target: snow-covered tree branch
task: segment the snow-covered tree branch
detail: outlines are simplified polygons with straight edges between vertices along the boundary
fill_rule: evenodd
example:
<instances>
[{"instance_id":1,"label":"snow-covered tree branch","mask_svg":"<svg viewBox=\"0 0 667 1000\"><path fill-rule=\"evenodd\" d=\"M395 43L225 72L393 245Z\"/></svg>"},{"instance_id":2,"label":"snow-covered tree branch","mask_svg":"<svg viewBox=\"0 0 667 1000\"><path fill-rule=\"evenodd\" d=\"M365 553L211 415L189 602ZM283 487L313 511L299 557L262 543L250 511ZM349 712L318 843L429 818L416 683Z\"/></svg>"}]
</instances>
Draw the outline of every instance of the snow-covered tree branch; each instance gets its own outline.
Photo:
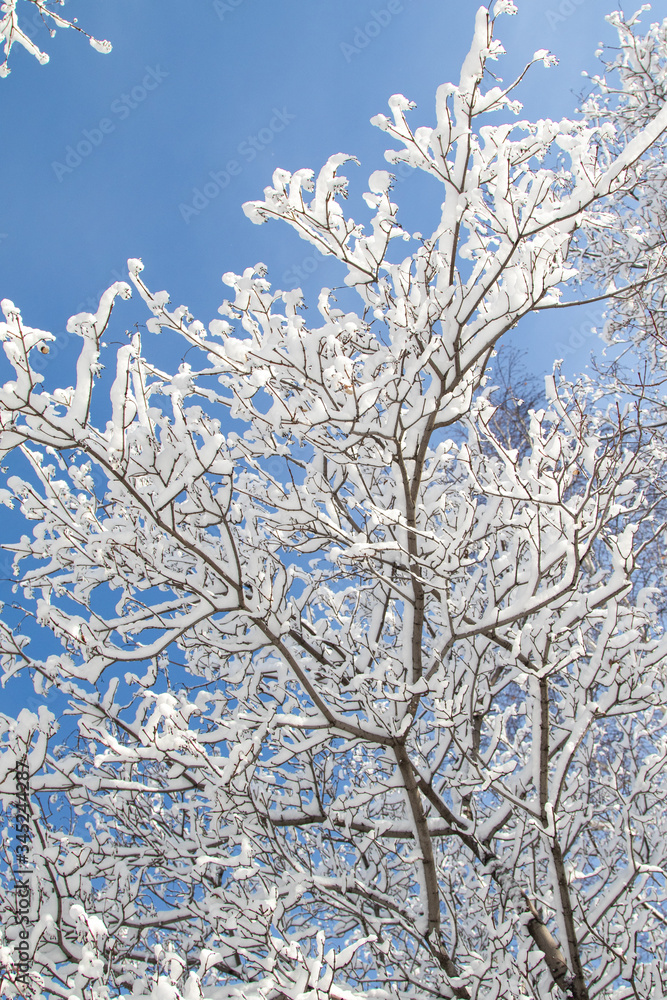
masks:
<instances>
[{"instance_id":1,"label":"snow-covered tree branch","mask_svg":"<svg viewBox=\"0 0 667 1000\"><path fill-rule=\"evenodd\" d=\"M514 89L487 83L487 63L502 54L493 17L482 7L458 82L438 89L435 127L410 127L411 102L399 94L374 121L399 148L386 157L418 168L442 188L442 212L426 238L402 229L388 170L373 171L364 199L373 216L363 227L343 212L345 154L333 155L320 172L276 170L262 200L244 206L253 222L280 219L343 266L346 287L319 295L317 326L305 323L300 291L273 291L262 264L223 278L232 292L208 327L145 282L139 259L103 296L96 313L78 313L67 324L81 346L71 386L48 387L33 360L55 337L30 327L7 299L0 333L13 374L0 390L1 449L10 473L0 502L18 505L32 529L12 545L22 619L7 605L0 640L5 675L31 669L39 693L57 687L77 721L78 737L63 743L48 709L0 717L2 789L9 789L16 760L28 759L34 796L34 995L69 998L323 997L598 998L655 997L667 987L663 942L667 911L665 641L651 588L635 585L642 561L664 529L648 484L664 480L665 452L637 402L600 410L594 383L547 379L545 406L531 410L520 449L499 428L485 372L501 337L534 310L556 302L575 276L571 242L597 219L598 206L630 196L667 123L662 104L624 141L612 119L523 122ZM146 329L114 352L104 342L115 301L135 291L149 309ZM9 881L2 888L4 995L21 996L12 957L17 935ZM166 338L190 350L175 373L164 363Z\"/></svg>"},{"instance_id":2,"label":"snow-covered tree branch","mask_svg":"<svg viewBox=\"0 0 667 1000\"><path fill-rule=\"evenodd\" d=\"M0 77L6 77L10 71L8 63L11 50L14 44L20 45L43 65L49 61L49 55L40 49L30 36L27 28L26 19L30 16L46 28L52 37L58 28L71 28L86 36L93 47L98 51L104 53L110 52L112 47L108 41L96 39L90 35L76 23L76 18L70 21L54 8L64 6L65 0L4 0L0 9L0 42L4 42L3 48L5 60L0 66Z\"/></svg>"}]
</instances>

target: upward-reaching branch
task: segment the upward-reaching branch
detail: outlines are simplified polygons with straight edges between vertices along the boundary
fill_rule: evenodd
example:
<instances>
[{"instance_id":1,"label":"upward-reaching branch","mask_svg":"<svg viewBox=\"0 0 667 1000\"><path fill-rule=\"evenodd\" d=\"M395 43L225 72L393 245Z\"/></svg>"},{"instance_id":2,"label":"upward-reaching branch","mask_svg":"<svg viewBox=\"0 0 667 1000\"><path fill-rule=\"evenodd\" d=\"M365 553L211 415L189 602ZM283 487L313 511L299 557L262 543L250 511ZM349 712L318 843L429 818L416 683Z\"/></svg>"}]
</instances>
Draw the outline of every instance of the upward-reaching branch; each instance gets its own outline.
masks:
<instances>
[{"instance_id":1,"label":"upward-reaching branch","mask_svg":"<svg viewBox=\"0 0 667 1000\"><path fill-rule=\"evenodd\" d=\"M493 18L482 8L458 82L438 89L434 127L410 129L411 102L398 94L375 123L401 145L388 159L409 162L442 188L442 207L429 235L394 256L402 230L388 170L372 172L364 201L373 214L367 231L343 212L345 155L334 155L320 172L277 170L263 200L245 207L253 220L281 219L343 265L348 286L339 305L325 288L314 323L304 322L300 291L272 290L263 265L223 276L232 293L208 327L143 281L141 260L129 260L129 278L105 292L97 312L73 316L67 327L81 344L70 382L55 389L32 361L53 335L28 326L8 299L0 335L13 373L0 390L0 450L10 473L1 500L32 525L10 545L21 607L4 606L0 653L7 676L31 668L40 697L56 687L78 724L78 735L57 746L51 710L0 716L0 775L8 792L17 755L30 768L34 810L32 968L49 994L95 1000L127 994L177 1000L224 996L360 999L377 988L382 997L541 998L555 991L574 1000L659 996L667 987L667 971L659 958L667 909L665 638L649 585L637 587L637 567L662 529L648 526L664 482L664 457L640 406L600 409L599 386L552 377L507 426L488 377L498 339L533 310L555 304L574 275L572 245L583 225L597 224L596 207L633 191L667 116L657 107L625 141L604 120L515 122L515 91L488 81L487 62L501 55ZM101 336L134 286L150 314L146 336L133 335L115 352L106 400L98 392L110 351ZM10 883L0 875L2 990L16 981L15 946L20 939ZM163 338L188 346L188 360L170 372Z\"/></svg>"}]
</instances>

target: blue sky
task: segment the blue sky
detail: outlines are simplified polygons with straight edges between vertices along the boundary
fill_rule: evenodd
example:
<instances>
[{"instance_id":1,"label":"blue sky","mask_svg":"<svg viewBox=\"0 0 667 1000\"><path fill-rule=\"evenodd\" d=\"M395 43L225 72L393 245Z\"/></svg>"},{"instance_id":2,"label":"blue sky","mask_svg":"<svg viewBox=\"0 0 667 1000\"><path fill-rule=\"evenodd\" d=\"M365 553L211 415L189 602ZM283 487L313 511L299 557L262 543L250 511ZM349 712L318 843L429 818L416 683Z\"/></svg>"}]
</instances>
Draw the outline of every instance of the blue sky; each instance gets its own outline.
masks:
<instances>
[{"instance_id":1,"label":"blue sky","mask_svg":"<svg viewBox=\"0 0 667 1000\"><path fill-rule=\"evenodd\" d=\"M60 30L53 39L40 27L31 36L52 57L45 67L17 46L11 54L11 75L1 81L3 198L0 204L0 296L17 302L27 324L52 331L59 338L42 369L48 384L71 384L76 344L64 331L70 314L95 307L96 296L125 273L126 258L143 257L148 286L170 291L173 303L186 303L196 317L208 324L226 292L220 275L265 261L273 285L302 286L312 305L320 286L339 284L343 274L283 225L253 226L242 213L242 202L259 197L275 168L320 167L329 155L341 151L358 156L362 167L349 166L351 214L362 222L368 213L360 197L370 172L385 165L386 136L369 125L369 117L386 110L387 97L399 91L418 103L414 125L432 124L434 90L443 81L458 78L460 62L468 48L477 3L464 0L184 0L68 0L63 12L96 37L112 41L112 54L98 54L78 32ZM561 61L554 70L536 66L521 93L525 117L571 116L585 83L580 71L594 68L597 43L614 37L602 18L612 7L606 0L518 0L519 16L501 18L498 33L509 54L497 67L506 80L539 48L550 48ZM595 342L588 329L602 314L597 306L590 314L555 312L527 321L515 335L530 368L550 372L554 357L564 355L569 374L582 369ZM407 178L396 185L395 200L406 207L402 217L410 229L429 229L439 192ZM116 332L148 318L137 298L115 308ZM5 540L20 534L20 515L4 514Z\"/></svg>"},{"instance_id":2,"label":"blue sky","mask_svg":"<svg viewBox=\"0 0 667 1000\"><path fill-rule=\"evenodd\" d=\"M111 55L101 55L74 31L61 31L51 40L43 29L33 31L34 40L51 54L44 67L17 46L12 52L10 77L1 81L3 198L0 211L0 294L17 302L28 324L63 332L67 318L123 273L127 257L143 257L149 285L170 290L173 302L186 303L204 323L214 316L223 296L220 275L265 260L273 284L301 283L311 293L323 283L338 283L339 275L285 226L252 226L241 212L241 202L260 196L275 167L319 167L330 154L341 151L357 154L363 165L350 168L350 212L362 221L367 211L359 198L370 171L384 165L385 136L368 124L370 116L386 110L387 97L399 91L418 103L414 124L431 124L434 88L446 79L455 79L470 38L477 2L462 0L190 0L67 0L65 12L98 38L108 38L114 45ZM562 60L556 69L535 68L522 92L525 116L558 117L572 113L582 86L581 69L594 67L596 42L613 35L602 19L610 0L519 0L519 16L501 18L499 34L509 54L497 66L505 78L537 48L548 47ZM585 320L560 314L518 335L533 368L549 370L564 330ZM397 187L396 196L413 228L425 227L434 204L410 178ZM137 301L121 307L126 326L146 317ZM47 361L52 375L68 355L63 335L60 348ZM572 370L585 361L586 350L568 359Z\"/></svg>"}]
</instances>

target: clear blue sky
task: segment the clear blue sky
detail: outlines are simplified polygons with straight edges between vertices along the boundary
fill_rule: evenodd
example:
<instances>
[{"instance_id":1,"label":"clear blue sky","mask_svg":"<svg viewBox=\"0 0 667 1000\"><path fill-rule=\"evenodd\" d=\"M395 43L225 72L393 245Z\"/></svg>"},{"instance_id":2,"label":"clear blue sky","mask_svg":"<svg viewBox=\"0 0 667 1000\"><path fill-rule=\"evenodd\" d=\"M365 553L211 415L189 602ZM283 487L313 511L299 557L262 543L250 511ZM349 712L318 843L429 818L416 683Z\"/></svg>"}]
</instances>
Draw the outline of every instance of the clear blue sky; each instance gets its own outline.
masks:
<instances>
[{"instance_id":1,"label":"clear blue sky","mask_svg":"<svg viewBox=\"0 0 667 1000\"><path fill-rule=\"evenodd\" d=\"M93 306L93 298L123 274L127 257L143 257L149 287L169 290L175 303L184 303L207 325L226 293L219 276L264 260L273 284L291 288L300 283L312 303L321 284L338 285L342 273L330 263L317 261L313 250L284 225L253 226L242 213L241 203L259 196L275 168L320 167L329 155L340 151L357 154L363 166L351 167L350 213L361 222L368 213L360 197L370 172L385 165L386 136L369 125L370 116L386 110L387 97L400 91L418 103L414 125L432 124L434 90L443 81L457 78L471 35L477 0L165 0L69 0L63 11L96 37L112 41L113 53L100 55L77 32L60 30L52 40L43 29L33 31L34 40L51 55L45 67L17 46L12 52L10 76L1 81L3 195L0 205L0 294L17 302L27 323L59 334L60 347L44 361L47 385L60 378L70 385L76 345L64 332L68 316ZM498 32L509 54L497 67L506 80L537 48L550 48L561 60L555 70L536 66L522 92L525 118L571 116L584 85L581 69L594 70L597 42L614 37L602 18L611 6L608 0L518 0L519 16L501 18ZM587 319L560 312L528 321L516 334L531 369L547 372L566 341L580 346L567 352L566 367L573 374L585 364L593 340L575 331ZM428 229L436 195L406 179L397 185L395 199L407 208L402 217L412 229ZM118 305L113 319L118 330L146 320L145 308L136 298ZM19 514L3 514L5 540L20 533Z\"/></svg>"}]
</instances>

